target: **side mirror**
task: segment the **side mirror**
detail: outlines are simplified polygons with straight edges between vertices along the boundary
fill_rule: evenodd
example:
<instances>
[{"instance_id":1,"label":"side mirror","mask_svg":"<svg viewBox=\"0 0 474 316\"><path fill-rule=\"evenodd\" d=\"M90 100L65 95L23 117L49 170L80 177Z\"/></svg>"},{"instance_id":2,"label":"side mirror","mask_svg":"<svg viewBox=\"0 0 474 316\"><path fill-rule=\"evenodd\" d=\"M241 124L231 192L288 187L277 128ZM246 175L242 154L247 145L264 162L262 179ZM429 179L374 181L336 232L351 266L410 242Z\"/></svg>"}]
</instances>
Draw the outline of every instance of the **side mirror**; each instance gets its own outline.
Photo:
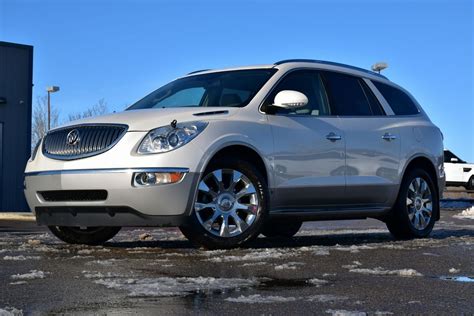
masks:
<instances>
[{"instance_id":1,"label":"side mirror","mask_svg":"<svg viewBox=\"0 0 474 316\"><path fill-rule=\"evenodd\" d=\"M273 106L280 107L286 109L294 109L303 107L307 105L308 103L308 98L302 93L297 91L289 90L283 90L278 93L275 97L273 104Z\"/></svg>"},{"instance_id":2,"label":"side mirror","mask_svg":"<svg viewBox=\"0 0 474 316\"><path fill-rule=\"evenodd\" d=\"M450 161L456 163L460 161L456 158L451 158Z\"/></svg>"}]
</instances>

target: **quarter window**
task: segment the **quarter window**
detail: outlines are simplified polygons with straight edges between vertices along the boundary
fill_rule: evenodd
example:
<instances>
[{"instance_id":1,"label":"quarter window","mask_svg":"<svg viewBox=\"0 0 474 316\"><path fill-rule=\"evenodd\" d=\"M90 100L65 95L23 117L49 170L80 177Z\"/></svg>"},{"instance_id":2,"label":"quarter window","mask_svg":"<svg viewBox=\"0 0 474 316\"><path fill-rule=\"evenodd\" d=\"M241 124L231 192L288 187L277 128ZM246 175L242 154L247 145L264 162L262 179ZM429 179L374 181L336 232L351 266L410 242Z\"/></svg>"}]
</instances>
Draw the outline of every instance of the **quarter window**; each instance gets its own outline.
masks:
<instances>
[{"instance_id":1,"label":"quarter window","mask_svg":"<svg viewBox=\"0 0 474 316\"><path fill-rule=\"evenodd\" d=\"M391 86L381 83L382 82L373 81L374 84L389 104L396 116L397 115L411 115L418 114L419 110L412 100L406 93L401 90Z\"/></svg>"},{"instance_id":2,"label":"quarter window","mask_svg":"<svg viewBox=\"0 0 474 316\"><path fill-rule=\"evenodd\" d=\"M364 92L363 83L360 78L349 75L333 72L325 72L324 77L327 84L328 92L332 108L337 116L371 116L374 114L365 91Z\"/></svg>"}]
</instances>

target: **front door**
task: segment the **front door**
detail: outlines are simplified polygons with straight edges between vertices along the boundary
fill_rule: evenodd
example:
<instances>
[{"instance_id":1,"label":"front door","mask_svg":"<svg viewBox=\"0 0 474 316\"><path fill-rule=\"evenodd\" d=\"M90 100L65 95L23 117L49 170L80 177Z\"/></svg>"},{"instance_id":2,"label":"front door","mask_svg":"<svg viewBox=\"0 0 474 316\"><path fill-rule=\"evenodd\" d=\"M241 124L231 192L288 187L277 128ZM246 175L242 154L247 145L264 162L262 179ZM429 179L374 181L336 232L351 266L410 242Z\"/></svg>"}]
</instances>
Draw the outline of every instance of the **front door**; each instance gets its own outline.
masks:
<instances>
[{"instance_id":1,"label":"front door","mask_svg":"<svg viewBox=\"0 0 474 316\"><path fill-rule=\"evenodd\" d=\"M325 206L342 204L344 199L345 179L345 159L344 155L345 145L345 138L342 131L338 126L340 119L331 115L328 100L319 72L312 70L296 70L287 75L283 79L272 92L264 103L265 108L272 104L276 94L283 90L291 90L298 91L306 95L308 99L307 107L290 110L271 108L267 117L273 133L274 151L272 156L275 181L272 188L271 210L298 209L308 210Z\"/></svg>"}]
</instances>

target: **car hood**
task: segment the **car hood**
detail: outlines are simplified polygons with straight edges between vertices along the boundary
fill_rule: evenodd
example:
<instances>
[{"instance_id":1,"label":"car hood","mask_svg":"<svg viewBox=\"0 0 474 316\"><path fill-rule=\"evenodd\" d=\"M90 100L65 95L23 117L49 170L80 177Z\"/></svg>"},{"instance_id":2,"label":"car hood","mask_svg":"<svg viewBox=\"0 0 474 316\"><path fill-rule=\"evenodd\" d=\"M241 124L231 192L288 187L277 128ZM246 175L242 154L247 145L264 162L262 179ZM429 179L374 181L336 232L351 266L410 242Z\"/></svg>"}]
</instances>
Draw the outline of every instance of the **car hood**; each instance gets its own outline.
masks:
<instances>
[{"instance_id":1,"label":"car hood","mask_svg":"<svg viewBox=\"0 0 474 316\"><path fill-rule=\"evenodd\" d=\"M148 131L155 128L168 125L174 120L178 122L201 121L207 121L211 120L224 119L237 113L240 108L224 107L201 107L186 108L170 108L148 109L132 110L94 117L87 118L71 122L60 127L61 128L77 125L86 124L124 124L129 126L128 131Z\"/></svg>"}]
</instances>

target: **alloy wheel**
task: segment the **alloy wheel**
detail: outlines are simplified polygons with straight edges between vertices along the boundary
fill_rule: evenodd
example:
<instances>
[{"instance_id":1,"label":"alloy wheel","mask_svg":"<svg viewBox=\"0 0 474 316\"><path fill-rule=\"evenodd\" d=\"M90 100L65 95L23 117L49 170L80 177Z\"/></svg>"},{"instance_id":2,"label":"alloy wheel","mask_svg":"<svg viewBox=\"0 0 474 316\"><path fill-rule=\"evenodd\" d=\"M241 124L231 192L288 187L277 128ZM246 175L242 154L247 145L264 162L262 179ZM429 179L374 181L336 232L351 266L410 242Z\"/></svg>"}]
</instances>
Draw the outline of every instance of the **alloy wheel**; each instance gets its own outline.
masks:
<instances>
[{"instance_id":1,"label":"alloy wheel","mask_svg":"<svg viewBox=\"0 0 474 316\"><path fill-rule=\"evenodd\" d=\"M199 183L198 192L194 205L194 210L198 220L204 229L215 236L226 238L238 236L244 232L255 222L259 208L259 200L256 188L249 178L239 171L231 169L219 169L211 172L204 177Z\"/></svg>"},{"instance_id":2,"label":"alloy wheel","mask_svg":"<svg viewBox=\"0 0 474 316\"><path fill-rule=\"evenodd\" d=\"M406 203L408 214L409 219L411 224L415 229L419 230L423 230L428 226L430 222L432 217L433 203L432 194L428 184L424 179L420 177L415 177L412 181L409 186L407 196Z\"/></svg>"}]
</instances>

